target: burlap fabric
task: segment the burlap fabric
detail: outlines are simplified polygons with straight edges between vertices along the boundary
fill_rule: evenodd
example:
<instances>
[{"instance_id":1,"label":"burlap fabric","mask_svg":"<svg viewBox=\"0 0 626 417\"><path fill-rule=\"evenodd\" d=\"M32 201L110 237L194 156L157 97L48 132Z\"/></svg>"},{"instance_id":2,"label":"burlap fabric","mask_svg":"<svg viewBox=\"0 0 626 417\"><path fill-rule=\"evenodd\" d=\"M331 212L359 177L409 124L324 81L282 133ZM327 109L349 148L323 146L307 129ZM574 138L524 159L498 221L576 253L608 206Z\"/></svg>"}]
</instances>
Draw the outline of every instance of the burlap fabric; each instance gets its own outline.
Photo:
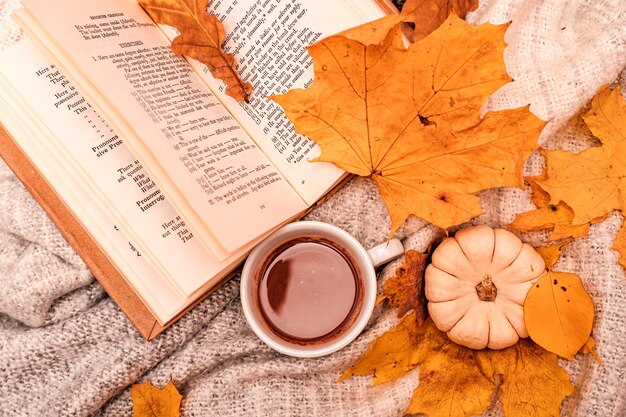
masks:
<instances>
[{"instance_id":1,"label":"burlap fabric","mask_svg":"<svg viewBox=\"0 0 626 417\"><path fill-rule=\"evenodd\" d=\"M237 279L231 281L156 340L146 343L95 281L40 208L4 164L0 162L0 416L131 415L129 384L148 379L159 385L172 378L184 395L182 411L185 416L237 415L272 416L398 416L407 405L413 388L419 381L415 371L394 382L372 389L370 378L356 378L336 385L336 377L374 338L396 323L392 312L378 310L363 335L346 349L323 359L299 360L278 355L262 344L247 327L239 305ZM592 143L591 135L578 122L569 120L586 104L600 85L616 80L626 61L626 3L622 0L482 1L479 10L467 17L471 23L514 21L507 33L506 64L515 81L494 95L487 107L494 109L530 104L536 115L553 120L541 138L546 147L579 150ZM572 242L556 267L580 274L594 300L596 312L594 331L602 366L587 355L565 364L578 392L564 403L563 416L626 416L625 374L626 366L626 281L610 245L623 219L617 212L591 228L589 236ZM369 179L355 179L308 218L333 223L349 231L368 247L385 240L390 225L382 201ZM533 208L526 191L497 188L480 193L485 214L472 222L498 226L510 222L516 213ZM441 232L415 219L400 231L407 247L422 249ZM0 49L14 42L22 35L8 17L17 0L0 1ZM526 165L527 173L538 173L544 161L535 153ZM522 237L533 244L540 244L547 236L541 233ZM383 280L397 265L391 265L381 275ZM488 414L501 415L498 404Z\"/></svg>"}]
</instances>

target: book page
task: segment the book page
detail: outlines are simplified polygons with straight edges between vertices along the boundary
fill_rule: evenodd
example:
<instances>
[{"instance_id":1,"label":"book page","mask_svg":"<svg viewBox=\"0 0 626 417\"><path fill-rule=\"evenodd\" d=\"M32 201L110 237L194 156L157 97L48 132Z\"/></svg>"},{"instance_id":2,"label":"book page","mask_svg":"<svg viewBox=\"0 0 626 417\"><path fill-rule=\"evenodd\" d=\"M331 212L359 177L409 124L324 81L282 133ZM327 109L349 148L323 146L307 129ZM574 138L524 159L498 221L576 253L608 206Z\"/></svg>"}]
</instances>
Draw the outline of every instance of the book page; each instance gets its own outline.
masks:
<instances>
[{"instance_id":1,"label":"book page","mask_svg":"<svg viewBox=\"0 0 626 417\"><path fill-rule=\"evenodd\" d=\"M59 59L58 66L77 79L76 85L85 89L84 94L125 142L146 170L149 178L157 184L163 194L153 191L140 201L141 209L148 210L159 204L164 195L187 222L190 231L199 238L218 260L225 260L233 252L301 212L306 205L284 178L182 58L176 56L170 51L169 42L140 7L132 0L109 0L104 2L24 0L24 4L29 14L21 20L52 55Z\"/></svg>"},{"instance_id":2,"label":"book page","mask_svg":"<svg viewBox=\"0 0 626 417\"><path fill-rule=\"evenodd\" d=\"M210 0L207 8L223 22L226 34L224 48L226 52L233 53L242 78L253 85L253 94L249 104L236 102L224 94L224 83L214 79L203 64L194 60L189 60L206 82L244 128L289 181L310 206L346 174L329 163L313 163L307 162L320 154L320 148L306 137L295 133L294 126L286 117L281 107L265 97L284 93L289 89L306 87L312 83L314 75L312 61L305 47L323 38L386 15L374 0L362 0L357 2L286 0ZM176 30L166 29L168 37L176 37Z\"/></svg>"},{"instance_id":3,"label":"book page","mask_svg":"<svg viewBox=\"0 0 626 417\"><path fill-rule=\"evenodd\" d=\"M26 109L32 102L40 113L60 113L62 121L68 121L65 116L73 112L56 105L59 100L49 82L41 78L50 64L28 40L24 39L17 44L3 51L0 55L0 121L41 173L71 209L93 237L98 236L98 244L103 248L119 270L128 278L131 285L156 317L164 322L175 316L185 305L185 300L178 295L146 260L131 242L120 224L116 224L103 205L90 197L84 183L76 173L68 169L68 163L59 160L57 151L47 146L48 139L46 129L41 127L40 119L31 117L34 109ZM98 136L96 131L91 132L76 125L71 121L62 128L62 136L70 136L77 140L92 139Z\"/></svg>"},{"instance_id":4,"label":"book page","mask_svg":"<svg viewBox=\"0 0 626 417\"><path fill-rule=\"evenodd\" d=\"M39 147L44 148L51 157L49 164L64 171L85 190L78 201L67 201L69 207L88 201L109 213L107 236L118 242L121 230L127 239L120 251L134 255L132 259L143 259L155 269L151 274L140 277L148 287L165 288L157 293L160 299L172 298L171 292L178 294L178 302L187 300L190 296L222 273L235 259L216 262L189 229L184 221L175 211L143 168L118 137L58 70L55 65L50 63L31 42L25 41L3 54L0 63L0 75L5 83L5 90L11 90L15 103L19 99L24 103L20 111L26 120L39 127ZM156 281L164 281L172 284L165 286ZM145 201L155 201L151 205Z\"/></svg>"},{"instance_id":5,"label":"book page","mask_svg":"<svg viewBox=\"0 0 626 417\"><path fill-rule=\"evenodd\" d=\"M18 141L20 148L33 163L55 191L65 201L72 201L72 212L91 236L95 239L114 265L126 278L131 287L161 324L166 323L184 309L186 302L164 280L160 279L158 272L140 255L133 244L129 241L121 226L115 224L102 206L88 198L84 188L80 181L67 171L63 165L52 163L49 150L42 147L40 139L44 136L43 132L33 126L27 118L17 118L13 104L13 98L0 91L0 121L8 133ZM0 77L0 88L4 85Z\"/></svg>"}]
</instances>

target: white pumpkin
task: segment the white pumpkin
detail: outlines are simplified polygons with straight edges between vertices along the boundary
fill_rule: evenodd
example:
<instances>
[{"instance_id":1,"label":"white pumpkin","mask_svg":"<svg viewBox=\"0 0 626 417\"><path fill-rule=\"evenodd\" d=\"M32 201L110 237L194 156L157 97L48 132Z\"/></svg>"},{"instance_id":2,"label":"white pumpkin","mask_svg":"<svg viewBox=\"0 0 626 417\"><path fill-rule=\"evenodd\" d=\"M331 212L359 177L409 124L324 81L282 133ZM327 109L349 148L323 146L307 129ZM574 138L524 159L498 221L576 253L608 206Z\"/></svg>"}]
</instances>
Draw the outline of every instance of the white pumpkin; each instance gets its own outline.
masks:
<instances>
[{"instance_id":1,"label":"white pumpkin","mask_svg":"<svg viewBox=\"0 0 626 417\"><path fill-rule=\"evenodd\" d=\"M425 291L428 301L428 311L437 328L447 333L449 338L456 343L475 349L489 348L502 349L514 344L521 338L528 337L524 316L523 304L530 287L545 271L545 263L541 255L510 232L503 229L493 229L487 226L467 227L457 232L454 238L446 238L433 253L432 260L425 273Z\"/></svg>"}]
</instances>

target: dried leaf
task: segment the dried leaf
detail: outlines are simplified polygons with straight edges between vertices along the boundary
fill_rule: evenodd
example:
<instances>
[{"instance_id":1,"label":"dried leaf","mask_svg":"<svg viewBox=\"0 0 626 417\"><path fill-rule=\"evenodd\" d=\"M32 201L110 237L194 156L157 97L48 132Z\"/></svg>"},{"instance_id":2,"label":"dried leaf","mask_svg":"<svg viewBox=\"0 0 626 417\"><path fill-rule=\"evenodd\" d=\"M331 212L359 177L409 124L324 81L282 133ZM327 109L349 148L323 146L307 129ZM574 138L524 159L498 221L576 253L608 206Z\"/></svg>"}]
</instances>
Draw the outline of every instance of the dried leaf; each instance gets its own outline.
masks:
<instances>
[{"instance_id":1,"label":"dried leaf","mask_svg":"<svg viewBox=\"0 0 626 417\"><path fill-rule=\"evenodd\" d=\"M412 310L417 310L418 324L422 326L427 315L426 302L424 294L424 273L426 266L427 254L423 254L414 250L407 250L402 266L396 270L395 276L388 279L384 286L383 296L389 300L390 304L398 309L397 314L399 319Z\"/></svg>"},{"instance_id":2,"label":"dried leaf","mask_svg":"<svg viewBox=\"0 0 626 417\"><path fill-rule=\"evenodd\" d=\"M547 350L567 359L571 360L589 339L592 329L594 314L594 306L591 298L585 290L581 280L577 275L570 273L549 271L532 286L527 295L524 305L524 313L527 329L532 340Z\"/></svg>"},{"instance_id":3,"label":"dried leaf","mask_svg":"<svg viewBox=\"0 0 626 417\"><path fill-rule=\"evenodd\" d=\"M315 66L315 80L308 89L292 91L272 98L283 107L299 133L306 134L320 145L323 154L316 160L330 162L351 173L372 177L381 193L392 219L393 233L411 213L443 228L462 223L483 212L476 191L494 187L523 185L522 174L523 163L536 144L537 137L545 124L530 113L528 107L486 114L481 120L481 108L490 94L510 80L502 58L506 26L483 25L472 27L452 14L441 27L427 37L405 49L399 25L392 29L381 45L367 46L341 36L330 37L308 48Z\"/></svg>"},{"instance_id":4,"label":"dried leaf","mask_svg":"<svg viewBox=\"0 0 626 417\"><path fill-rule=\"evenodd\" d=\"M563 243L549 246L534 248L543 258L545 262L547 268L552 268L558 260L563 249L567 244L567 242Z\"/></svg>"},{"instance_id":5,"label":"dried leaf","mask_svg":"<svg viewBox=\"0 0 626 417\"><path fill-rule=\"evenodd\" d=\"M549 229L553 229L547 241L554 241L569 238L575 238L587 235L590 225L587 223L580 225L573 225L572 222L574 215L573 211L563 202L560 202L556 205L551 205L524 213L518 214L510 226L519 231L525 233Z\"/></svg>"},{"instance_id":6,"label":"dried leaf","mask_svg":"<svg viewBox=\"0 0 626 417\"><path fill-rule=\"evenodd\" d=\"M545 173L540 176L532 177L527 177L526 180L530 186L531 192L531 199L535 205L539 208L547 207L549 204L551 199L549 194L538 185L536 181L539 179L545 179Z\"/></svg>"},{"instance_id":7,"label":"dried leaf","mask_svg":"<svg viewBox=\"0 0 626 417\"><path fill-rule=\"evenodd\" d=\"M164 388L160 389L156 387L150 382L132 385L131 390L131 396L133 403L133 417L179 417L182 397L171 380Z\"/></svg>"},{"instance_id":8,"label":"dried leaf","mask_svg":"<svg viewBox=\"0 0 626 417\"><path fill-rule=\"evenodd\" d=\"M494 379L486 376L478 365L477 357L480 352L457 345L448 339L443 332L439 332L438 337L442 339L442 343L437 349L430 352L421 365L419 383L413 394L411 403L405 412L407 414L425 414L431 417L438 416L467 416L480 415L487 409L491 402L491 398L496 387Z\"/></svg>"},{"instance_id":9,"label":"dried leaf","mask_svg":"<svg viewBox=\"0 0 626 417\"><path fill-rule=\"evenodd\" d=\"M478 0L407 0L402 10L402 15L405 16L405 22L412 22L416 26L413 30L413 41L419 41L428 35L441 25L446 20L450 14L454 13L462 19L465 19L467 12L475 10L478 6Z\"/></svg>"},{"instance_id":10,"label":"dried leaf","mask_svg":"<svg viewBox=\"0 0 626 417\"><path fill-rule=\"evenodd\" d=\"M456 13L461 19L465 19L467 12L474 10L478 7L478 0L407 0L400 14L392 14L376 20L344 31L340 35L365 45L382 44L390 30L399 23L413 23L413 27L408 34L413 42L421 40L439 27L451 13Z\"/></svg>"},{"instance_id":11,"label":"dried leaf","mask_svg":"<svg viewBox=\"0 0 626 417\"><path fill-rule=\"evenodd\" d=\"M378 385L398 378L417 367L431 351L431 350L445 342L446 336L437 330L431 320L427 320L424 326L418 326L416 313L414 312L403 317L395 328L383 334L370 345L367 350L350 368L345 371L338 381L342 381L354 375L366 375L373 374L373 384Z\"/></svg>"},{"instance_id":12,"label":"dried leaf","mask_svg":"<svg viewBox=\"0 0 626 417\"><path fill-rule=\"evenodd\" d=\"M556 356L546 351L529 339L521 339L518 344L500 351L481 351L480 354L483 359L483 363L489 362L489 367L485 366L484 370L488 376L490 367L493 373L502 375L503 381L499 391L499 397L505 416L510 417L556 417L560 416L560 403L575 391L571 383L567 372L558 365Z\"/></svg>"},{"instance_id":13,"label":"dried leaf","mask_svg":"<svg viewBox=\"0 0 626 417\"><path fill-rule=\"evenodd\" d=\"M624 212L626 197L626 160L623 156L626 152L626 105L619 87L612 90L606 85L595 96L588 111L582 117L591 131L602 142L601 146L589 148L578 154L561 151L544 151L547 162L546 178L537 181L542 188L550 194L552 205L561 201L565 203L573 210L574 216L572 222L575 226L591 222L606 215L615 209ZM621 254L620 263L626 266L626 248L623 237L626 232L621 230L614 246Z\"/></svg>"},{"instance_id":14,"label":"dried leaf","mask_svg":"<svg viewBox=\"0 0 626 417\"><path fill-rule=\"evenodd\" d=\"M559 407L564 398L573 392L573 388L565 371L558 366L556 356L542 349L527 339L510 348L497 351L486 350L476 351L459 346L450 341L444 333L438 330L429 318L421 329L417 325L416 313L404 317L395 328L379 337L339 380L343 380L354 375L373 375L374 385L394 380L420 366L419 386L414 391L412 401L406 413L424 413L431 417L465 417L483 413L491 404L493 396L498 395L507 416L559 416ZM500 390L496 389L501 380Z\"/></svg>"},{"instance_id":15,"label":"dried leaf","mask_svg":"<svg viewBox=\"0 0 626 417\"><path fill-rule=\"evenodd\" d=\"M574 213L565 203L561 202L555 205L550 203L550 195L539 186L533 178L526 178L532 189L532 200L538 208L527 212L518 214L514 220L509 226L523 233L553 229L547 241L554 241L569 238L574 238L584 236L588 233L590 224L586 223L581 225L573 225Z\"/></svg>"},{"instance_id":16,"label":"dried leaf","mask_svg":"<svg viewBox=\"0 0 626 417\"><path fill-rule=\"evenodd\" d=\"M225 92L239 102L248 101L253 87L241 79L236 69L233 55L224 53L222 46L224 39L224 31L222 23L212 14L207 14L207 0L138 0L140 4L155 22L175 27L181 34L172 41L172 49L174 53L191 57L198 60L206 65L214 77L223 80L227 86Z\"/></svg>"},{"instance_id":17,"label":"dried leaf","mask_svg":"<svg viewBox=\"0 0 626 417\"><path fill-rule=\"evenodd\" d=\"M405 21L405 17L401 14L391 14L381 18L346 30L338 34L338 35L365 45L378 45L382 43L388 35L390 30L397 25Z\"/></svg>"}]
</instances>

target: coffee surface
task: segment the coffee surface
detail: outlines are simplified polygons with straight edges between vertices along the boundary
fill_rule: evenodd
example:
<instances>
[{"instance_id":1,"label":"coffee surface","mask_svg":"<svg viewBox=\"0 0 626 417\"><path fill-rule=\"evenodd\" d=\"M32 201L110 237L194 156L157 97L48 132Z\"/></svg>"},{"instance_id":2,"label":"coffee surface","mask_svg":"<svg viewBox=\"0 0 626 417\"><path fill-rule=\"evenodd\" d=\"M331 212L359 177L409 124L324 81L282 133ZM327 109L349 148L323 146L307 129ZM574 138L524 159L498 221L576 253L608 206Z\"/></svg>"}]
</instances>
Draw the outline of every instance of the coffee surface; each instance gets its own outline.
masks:
<instances>
[{"instance_id":1,"label":"coffee surface","mask_svg":"<svg viewBox=\"0 0 626 417\"><path fill-rule=\"evenodd\" d=\"M321 238L300 238L281 245L268 259L259 277L258 302L263 317L270 328L284 339L303 342L323 340L340 333L351 324L360 305L361 278L347 251L336 244Z\"/></svg>"}]
</instances>

